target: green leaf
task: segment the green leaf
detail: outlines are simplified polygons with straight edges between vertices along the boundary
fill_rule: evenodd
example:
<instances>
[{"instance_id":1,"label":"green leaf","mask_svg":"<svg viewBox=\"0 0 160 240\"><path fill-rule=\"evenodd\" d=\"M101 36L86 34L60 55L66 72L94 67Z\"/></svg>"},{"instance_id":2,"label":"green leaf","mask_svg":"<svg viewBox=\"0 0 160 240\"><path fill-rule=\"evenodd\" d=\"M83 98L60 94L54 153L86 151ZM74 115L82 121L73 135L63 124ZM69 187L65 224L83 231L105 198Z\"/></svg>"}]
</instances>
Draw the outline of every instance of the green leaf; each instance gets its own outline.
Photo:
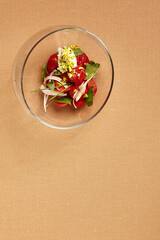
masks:
<instances>
[{"instance_id":1,"label":"green leaf","mask_svg":"<svg viewBox=\"0 0 160 240\"><path fill-rule=\"evenodd\" d=\"M62 93L72 85L73 84L70 85L66 88L56 94L56 95L49 99L49 101L50 101L58 96L58 95Z\"/></svg>"},{"instance_id":2,"label":"green leaf","mask_svg":"<svg viewBox=\"0 0 160 240\"><path fill-rule=\"evenodd\" d=\"M43 88L45 89L40 89L32 91L30 92L36 92L44 90L48 90L48 88Z\"/></svg>"},{"instance_id":3,"label":"green leaf","mask_svg":"<svg viewBox=\"0 0 160 240\"><path fill-rule=\"evenodd\" d=\"M90 62L86 64L86 71L85 69L86 73L86 77L85 80L92 78L97 72L100 66L100 64L98 63L93 62L95 61L90 61Z\"/></svg>"},{"instance_id":4,"label":"green leaf","mask_svg":"<svg viewBox=\"0 0 160 240\"><path fill-rule=\"evenodd\" d=\"M43 70L42 75L43 78L45 78L46 74L47 67L47 63Z\"/></svg>"},{"instance_id":5,"label":"green leaf","mask_svg":"<svg viewBox=\"0 0 160 240\"><path fill-rule=\"evenodd\" d=\"M80 48L74 48L73 51L76 57L77 56L83 54L83 53Z\"/></svg>"},{"instance_id":6,"label":"green leaf","mask_svg":"<svg viewBox=\"0 0 160 240\"><path fill-rule=\"evenodd\" d=\"M58 76L61 75L63 74L59 71L57 71L53 74Z\"/></svg>"},{"instance_id":7,"label":"green leaf","mask_svg":"<svg viewBox=\"0 0 160 240\"><path fill-rule=\"evenodd\" d=\"M88 98L85 98L85 101L88 106L91 106L93 103L93 87L92 85L89 89L88 94Z\"/></svg>"},{"instance_id":8,"label":"green leaf","mask_svg":"<svg viewBox=\"0 0 160 240\"><path fill-rule=\"evenodd\" d=\"M52 81L46 85L50 88L49 89L53 91L55 88L55 83L56 82Z\"/></svg>"},{"instance_id":9,"label":"green leaf","mask_svg":"<svg viewBox=\"0 0 160 240\"><path fill-rule=\"evenodd\" d=\"M44 90L53 90L50 88L46 88L42 89L38 89L30 92L36 92ZM55 89L61 86L66 86L68 84L61 85L59 82L59 86L55 86L54 89ZM48 85L48 84L47 83L47 85Z\"/></svg>"},{"instance_id":10,"label":"green leaf","mask_svg":"<svg viewBox=\"0 0 160 240\"><path fill-rule=\"evenodd\" d=\"M54 98L54 101L62 103L68 103L70 106L71 104L72 99L69 97L63 97L59 98L58 97Z\"/></svg>"}]
</instances>

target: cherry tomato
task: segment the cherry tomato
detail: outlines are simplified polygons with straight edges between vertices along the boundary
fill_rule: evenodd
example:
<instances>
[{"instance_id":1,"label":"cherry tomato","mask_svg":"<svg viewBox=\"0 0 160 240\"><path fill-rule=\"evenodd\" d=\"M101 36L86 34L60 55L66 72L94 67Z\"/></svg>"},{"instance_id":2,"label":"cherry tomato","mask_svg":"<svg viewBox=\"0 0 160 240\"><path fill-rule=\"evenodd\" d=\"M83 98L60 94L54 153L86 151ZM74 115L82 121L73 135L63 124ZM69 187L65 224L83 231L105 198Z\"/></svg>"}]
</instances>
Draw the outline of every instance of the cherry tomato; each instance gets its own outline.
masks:
<instances>
[{"instance_id":1,"label":"cherry tomato","mask_svg":"<svg viewBox=\"0 0 160 240\"><path fill-rule=\"evenodd\" d=\"M64 92L64 93L69 92L72 86L71 86L67 88Z\"/></svg>"},{"instance_id":2,"label":"cherry tomato","mask_svg":"<svg viewBox=\"0 0 160 240\"><path fill-rule=\"evenodd\" d=\"M69 93L71 98L73 98L73 97L75 93L77 89L78 91L78 89L80 85L81 84L77 85L73 84L70 88Z\"/></svg>"},{"instance_id":3,"label":"cherry tomato","mask_svg":"<svg viewBox=\"0 0 160 240\"><path fill-rule=\"evenodd\" d=\"M70 97L73 98L73 97L76 92L75 90L78 90L80 85L72 85L70 90L69 91ZM87 85L85 92L80 98L79 100L84 100L84 95L87 94L89 89L88 90L88 86ZM77 102L78 102L78 101L77 100Z\"/></svg>"},{"instance_id":4,"label":"cherry tomato","mask_svg":"<svg viewBox=\"0 0 160 240\"><path fill-rule=\"evenodd\" d=\"M64 86L59 86L60 83L59 82L55 81L55 85L57 87L56 90L58 90L60 92L66 88ZM59 87L58 86L59 86Z\"/></svg>"},{"instance_id":5,"label":"cherry tomato","mask_svg":"<svg viewBox=\"0 0 160 240\"><path fill-rule=\"evenodd\" d=\"M56 67L57 69L58 63L58 57L57 53L55 54L54 54L51 56L50 57L47 64L47 68L49 73L51 73Z\"/></svg>"},{"instance_id":6,"label":"cherry tomato","mask_svg":"<svg viewBox=\"0 0 160 240\"><path fill-rule=\"evenodd\" d=\"M88 89L89 91L89 87L93 86L93 96L96 94L97 90L97 85L95 81L94 79L93 81L93 78L88 82L87 87L88 85Z\"/></svg>"},{"instance_id":7,"label":"cherry tomato","mask_svg":"<svg viewBox=\"0 0 160 240\"><path fill-rule=\"evenodd\" d=\"M70 85L69 80L70 82L70 80L67 73L64 73L60 76L62 80L66 81L66 84ZM70 87L68 88L63 92L65 93L69 91L70 89Z\"/></svg>"},{"instance_id":8,"label":"cherry tomato","mask_svg":"<svg viewBox=\"0 0 160 240\"><path fill-rule=\"evenodd\" d=\"M74 68L74 72L72 78L71 76L70 81L74 82L76 85L82 83L84 80L86 76L85 69L83 68L84 69L79 69L79 67L75 67L77 68Z\"/></svg>"},{"instance_id":9,"label":"cherry tomato","mask_svg":"<svg viewBox=\"0 0 160 240\"><path fill-rule=\"evenodd\" d=\"M64 90L65 88L64 86L59 86L59 82L55 81L55 86L57 87L56 90L58 90L60 92L63 91L63 93L65 93L71 90L70 90L72 86L70 86L70 87L66 88L66 90ZM59 87L58 87L59 86ZM64 90L64 91L63 90Z\"/></svg>"},{"instance_id":10,"label":"cherry tomato","mask_svg":"<svg viewBox=\"0 0 160 240\"><path fill-rule=\"evenodd\" d=\"M46 72L45 77L49 76L49 73L47 68Z\"/></svg>"},{"instance_id":11,"label":"cherry tomato","mask_svg":"<svg viewBox=\"0 0 160 240\"><path fill-rule=\"evenodd\" d=\"M70 78L69 78L67 73L64 73L59 76L63 81L63 79L67 81L70 81Z\"/></svg>"},{"instance_id":12,"label":"cherry tomato","mask_svg":"<svg viewBox=\"0 0 160 240\"><path fill-rule=\"evenodd\" d=\"M63 107L61 108L68 106L70 104L67 103L55 102L58 107Z\"/></svg>"},{"instance_id":13,"label":"cherry tomato","mask_svg":"<svg viewBox=\"0 0 160 240\"><path fill-rule=\"evenodd\" d=\"M73 99L72 102L73 107L75 104L75 106L78 108L84 105L85 103L84 99L80 99L76 102L75 100L74 103L74 105L73 104Z\"/></svg>"},{"instance_id":14,"label":"cherry tomato","mask_svg":"<svg viewBox=\"0 0 160 240\"><path fill-rule=\"evenodd\" d=\"M89 60L86 54L82 53L84 54L79 55L75 58L77 58L77 66L80 66L85 67L85 64L90 62L89 61Z\"/></svg>"}]
</instances>

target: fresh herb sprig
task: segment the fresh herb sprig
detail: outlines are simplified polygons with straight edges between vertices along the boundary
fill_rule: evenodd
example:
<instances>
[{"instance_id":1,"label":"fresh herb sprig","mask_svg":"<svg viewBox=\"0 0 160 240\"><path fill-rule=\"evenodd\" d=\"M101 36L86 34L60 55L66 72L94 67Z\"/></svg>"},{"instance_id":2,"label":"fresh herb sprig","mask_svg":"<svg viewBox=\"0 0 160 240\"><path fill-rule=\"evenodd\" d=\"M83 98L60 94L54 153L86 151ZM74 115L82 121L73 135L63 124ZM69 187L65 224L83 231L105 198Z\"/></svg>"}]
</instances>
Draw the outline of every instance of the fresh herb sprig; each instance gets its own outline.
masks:
<instances>
[{"instance_id":1,"label":"fresh herb sprig","mask_svg":"<svg viewBox=\"0 0 160 240\"><path fill-rule=\"evenodd\" d=\"M42 89L38 89L30 92L33 92L31 93L36 92L44 90L48 90L48 88L44 88Z\"/></svg>"}]
</instances>

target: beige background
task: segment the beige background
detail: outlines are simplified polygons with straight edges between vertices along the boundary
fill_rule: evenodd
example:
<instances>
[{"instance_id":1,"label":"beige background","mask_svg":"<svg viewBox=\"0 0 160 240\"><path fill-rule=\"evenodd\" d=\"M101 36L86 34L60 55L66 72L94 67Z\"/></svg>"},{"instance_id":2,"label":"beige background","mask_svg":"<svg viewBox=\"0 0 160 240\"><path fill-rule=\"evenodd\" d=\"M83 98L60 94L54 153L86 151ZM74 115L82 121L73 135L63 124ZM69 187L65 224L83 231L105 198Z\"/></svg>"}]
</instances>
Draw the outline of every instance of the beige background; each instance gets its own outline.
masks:
<instances>
[{"instance_id":1,"label":"beige background","mask_svg":"<svg viewBox=\"0 0 160 240\"><path fill-rule=\"evenodd\" d=\"M160 58L160 20L159 16L160 6L159 0L117 0L107 1L89 0L85 1L25 0L0 0L0 78L1 84L0 103L0 240L135 240L160 240L160 234L160 145L159 122L160 110L159 106L160 96L160 70L159 66ZM14 59L19 48L31 35L43 28L59 24L73 24L87 29L99 36L109 48L114 62L115 70L115 81L113 91L108 103L101 113L93 120L81 128L70 130L54 130L42 125L26 115L15 96L12 85L11 73Z\"/></svg>"}]
</instances>

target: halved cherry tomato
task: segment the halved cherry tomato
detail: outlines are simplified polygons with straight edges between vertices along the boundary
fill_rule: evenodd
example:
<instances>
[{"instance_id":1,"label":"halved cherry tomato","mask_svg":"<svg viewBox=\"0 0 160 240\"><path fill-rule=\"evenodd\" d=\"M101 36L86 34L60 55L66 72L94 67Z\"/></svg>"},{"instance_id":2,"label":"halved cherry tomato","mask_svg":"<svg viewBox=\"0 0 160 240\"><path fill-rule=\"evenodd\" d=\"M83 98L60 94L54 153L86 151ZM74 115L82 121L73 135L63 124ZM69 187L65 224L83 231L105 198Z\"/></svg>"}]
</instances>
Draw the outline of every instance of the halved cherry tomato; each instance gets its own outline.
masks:
<instances>
[{"instance_id":1,"label":"halved cherry tomato","mask_svg":"<svg viewBox=\"0 0 160 240\"><path fill-rule=\"evenodd\" d=\"M74 105L73 104L73 99L72 102L73 107L75 104L75 106L78 108L84 105L85 103L84 99L80 99L76 102L75 100L74 103Z\"/></svg>"},{"instance_id":2,"label":"halved cherry tomato","mask_svg":"<svg viewBox=\"0 0 160 240\"><path fill-rule=\"evenodd\" d=\"M63 107L61 108L68 106L70 104L67 103L55 102L58 107Z\"/></svg>"},{"instance_id":3,"label":"halved cherry tomato","mask_svg":"<svg viewBox=\"0 0 160 240\"><path fill-rule=\"evenodd\" d=\"M64 73L59 76L57 77L59 77L63 80L70 81L70 78L69 78L67 73Z\"/></svg>"},{"instance_id":4,"label":"halved cherry tomato","mask_svg":"<svg viewBox=\"0 0 160 240\"><path fill-rule=\"evenodd\" d=\"M47 64L47 68L49 73L51 73L56 67L57 69L58 63L58 57L57 53L55 54L54 54L51 56L50 57Z\"/></svg>"},{"instance_id":5,"label":"halved cherry tomato","mask_svg":"<svg viewBox=\"0 0 160 240\"><path fill-rule=\"evenodd\" d=\"M84 69L79 69L79 67L78 67L74 68L73 78L72 76L70 79L70 81L74 82L76 85L82 83L84 80L86 76L85 69L83 68Z\"/></svg>"},{"instance_id":6,"label":"halved cherry tomato","mask_svg":"<svg viewBox=\"0 0 160 240\"><path fill-rule=\"evenodd\" d=\"M93 86L93 96L96 94L97 90L97 85L94 79L93 78L88 82L87 87L88 85L88 89L89 91L89 87Z\"/></svg>"},{"instance_id":7,"label":"halved cherry tomato","mask_svg":"<svg viewBox=\"0 0 160 240\"><path fill-rule=\"evenodd\" d=\"M71 98L73 98L73 97L75 93L78 89L80 85L81 84L77 85L73 84L70 88L69 93Z\"/></svg>"},{"instance_id":8,"label":"halved cherry tomato","mask_svg":"<svg viewBox=\"0 0 160 240\"><path fill-rule=\"evenodd\" d=\"M55 85L57 87L56 90L58 90L60 92L63 91L63 93L65 93L67 92L70 91L71 88L72 86L71 86L65 89L65 87L64 86L59 86L60 83L59 82L55 81ZM59 87L58 86L59 86ZM64 89L65 89L65 90ZM63 91L64 90L64 91Z\"/></svg>"},{"instance_id":9,"label":"halved cherry tomato","mask_svg":"<svg viewBox=\"0 0 160 240\"><path fill-rule=\"evenodd\" d=\"M73 97L76 92L76 90L78 90L80 85L81 84L77 85L72 85L70 90L69 93L71 98L73 98ZM89 89L88 90L88 86L86 86L86 89L84 93L80 98L79 100L84 100L84 95L87 94ZM78 102L78 101L77 100L77 102ZM80 103L81 103L81 102L80 101Z\"/></svg>"},{"instance_id":10,"label":"halved cherry tomato","mask_svg":"<svg viewBox=\"0 0 160 240\"><path fill-rule=\"evenodd\" d=\"M80 66L85 67L85 64L90 62L89 61L89 60L86 54L82 53L84 54L79 55L75 58L77 58L77 66Z\"/></svg>"},{"instance_id":11,"label":"halved cherry tomato","mask_svg":"<svg viewBox=\"0 0 160 240\"><path fill-rule=\"evenodd\" d=\"M60 83L59 82L55 81L55 85L57 87L56 90L58 90L60 92L66 88L64 86L59 86ZM58 86L59 86L59 87Z\"/></svg>"},{"instance_id":12,"label":"halved cherry tomato","mask_svg":"<svg viewBox=\"0 0 160 240\"><path fill-rule=\"evenodd\" d=\"M47 68L46 72L45 77L49 76L49 73Z\"/></svg>"},{"instance_id":13,"label":"halved cherry tomato","mask_svg":"<svg viewBox=\"0 0 160 240\"><path fill-rule=\"evenodd\" d=\"M64 92L64 93L69 92L72 86L71 86L67 88L66 89ZM69 83L68 84L69 86Z\"/></svg>"}]
</instances>

